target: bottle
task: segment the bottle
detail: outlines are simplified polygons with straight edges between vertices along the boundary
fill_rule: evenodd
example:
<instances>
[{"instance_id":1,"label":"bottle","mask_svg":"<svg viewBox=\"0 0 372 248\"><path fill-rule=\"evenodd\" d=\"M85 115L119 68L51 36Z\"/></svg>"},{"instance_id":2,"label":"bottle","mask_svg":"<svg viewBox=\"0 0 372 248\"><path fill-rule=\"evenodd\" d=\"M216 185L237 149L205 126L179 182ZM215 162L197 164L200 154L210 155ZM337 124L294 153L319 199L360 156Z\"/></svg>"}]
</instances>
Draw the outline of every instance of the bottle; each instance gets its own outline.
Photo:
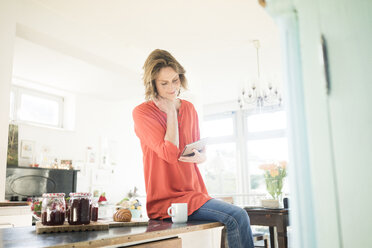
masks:
<instances>
[{"instance_id":1,"label":"bottle","mask_svg":"<svg viewBox=\"0 0 372 248\"><path fill-rule=\"evenodd\" d=\"M99 207L98 201L99 200L95 199L93 201L92 199L91 210L91 221L92 221L96 222L98 219L98 205Z\"/></svg>"},{"instance_id":2,"label":"bottle","mask_svg":"<svg viewBox=\"0 0 372 248\"><path fill-rule=\"evenodd\" d=\"M70 193L70 202L69 200L70 205L69 212L68 221L70 225L74 225L89 224L91 215L90 213L91 205L91 193Z\"/></svg>"},{"instance_id":3,"label":"bottle","mask_svg":"<svg viewBox=\"0 0 372 248\"><path fill-rule=\"evenodd\" d=\"M63 193L45 193L41 196L43 197L42 204L42 224L45 225L53 226L58 225L63 225L65 220L65 212L66 206L64 196L66 195Z\"/></svg>"}]
</instances>

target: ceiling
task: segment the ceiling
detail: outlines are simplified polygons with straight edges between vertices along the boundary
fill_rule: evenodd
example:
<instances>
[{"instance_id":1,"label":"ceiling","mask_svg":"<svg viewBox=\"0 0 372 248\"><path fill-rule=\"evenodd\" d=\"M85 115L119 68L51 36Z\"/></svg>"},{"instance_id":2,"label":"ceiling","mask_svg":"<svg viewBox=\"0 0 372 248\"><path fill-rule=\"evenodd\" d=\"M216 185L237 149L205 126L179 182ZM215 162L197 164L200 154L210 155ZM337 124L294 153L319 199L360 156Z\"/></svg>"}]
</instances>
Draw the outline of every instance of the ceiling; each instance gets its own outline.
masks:
<instances>
[{"instance_id":1,"label":"ceiling","mask_svg":"<svg viewBox=\"0 0 372 248\"><path fill-rule=\"evenodd\" d=\"M152 50L159 48L168 50L185 66L190 84L190 91L197 95L205 104L236 99L239 91L246 81L256 75L256 52L250 40L259 39L261 43L261 57L263 73L271 77L280 78L280 50L278 29L270 17L255 0L218 0L188 1L166 0L155 1L145 0L132 1L120 0L17 0L18 15L17 20L17 36L15 49L14 70L15 76L39 82L56 88L94 95L108 99L118 100L126 96L133 96L133 92L141 92L138 96L142 96L141 70L146 57Z\"/></svg>"}]
</instances>

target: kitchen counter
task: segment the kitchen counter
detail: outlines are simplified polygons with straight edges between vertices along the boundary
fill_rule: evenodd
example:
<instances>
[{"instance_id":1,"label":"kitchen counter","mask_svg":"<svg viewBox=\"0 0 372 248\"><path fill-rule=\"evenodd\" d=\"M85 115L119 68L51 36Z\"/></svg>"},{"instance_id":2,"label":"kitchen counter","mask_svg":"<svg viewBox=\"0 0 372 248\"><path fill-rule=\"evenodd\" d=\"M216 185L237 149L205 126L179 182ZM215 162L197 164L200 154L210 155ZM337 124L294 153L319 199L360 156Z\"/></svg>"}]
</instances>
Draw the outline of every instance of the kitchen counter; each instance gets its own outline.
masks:
<instances>
[{"instance_id":1,"label":"kitchen counter","mask_svg":"<svg viewBox=\"0 0 372 248\"><path fill-rule=\"evenodd\" d=\"M13 202L9 201L11 202L0 202L0 207L4 207L15 206L26 206L30 205L26 202Z\"/></svg>"},{"instance_id":2,"label":"kitchen counter","mask_svg":"<svg viewBox=\"0 0 372 248\"><path fill-rule=\"evenodd\" d=\"M35 227L24 227L0 229L0 247L8 248L12 247L85 247L87 246L94 247L123 245L138 244L148 241L159 240L172 237L177 237L178 234L209 229L222 226L222 224L218 222L200 221L190 221L184 224L174 224L170 221L162 221L150 220L148 226L124 227L113 227L108 230L104 231L72 232L66 233L36 234Z\"/></svg>"},{"instance_id":3,"label":"kitchen counter","mask_svg":"<svg viewBox=\"0 0 372 248\"><path fill-rule=\"evenodd\" d=\"M31 226L32 224L32 214L30 206L26 203L20 202L1 202L0 205L0 229L4 228L15 227L22 227Z\"/></svg>"}]
</instances>

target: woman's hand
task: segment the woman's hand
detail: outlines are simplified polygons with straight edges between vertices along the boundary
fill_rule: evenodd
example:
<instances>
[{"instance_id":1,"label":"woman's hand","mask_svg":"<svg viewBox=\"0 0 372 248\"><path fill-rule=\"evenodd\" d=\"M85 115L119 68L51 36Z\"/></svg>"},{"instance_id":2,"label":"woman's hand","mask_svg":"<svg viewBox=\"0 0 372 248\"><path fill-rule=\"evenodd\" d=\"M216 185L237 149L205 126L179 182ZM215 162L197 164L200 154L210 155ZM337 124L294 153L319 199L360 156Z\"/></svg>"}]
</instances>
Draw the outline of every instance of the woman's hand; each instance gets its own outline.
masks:
<instances>
[{"instance_id":1,"label":"woman's hand","mask_svg":"<svg viewBox=\"0 0 372 248\"><path fill-rule=\"evenodd\" d=\"M178 149L179 145L179 133L178 122L176 106L175 102L171 100L158 96L157 98L153 99L153 100L155 104L162 112L166 113L167 117L167 127L164 139L174 144Z\"/></svg>"},{"instance_id":2,"label":"woman's hand","mask_svg":"<svg viewBox=\"0 0 372 248\"><path fill-rule=\"evenodd\" d=\"M168 115L168 114L173 112L176 111L176 107L175 102L172 101L168 99L159 96L153 100L156 106L162 111Z\"/></svg>"},{"instance_id":3,"label":"woman's hand","mask_svg":"<svg viewBox=\"0 0 372 248\"><path fill-rule=\"evenodd\" d=\"M204 148L200 153L197 149L193 149L194 155L192 156L182 156L177 160L184 162L192 163L196 163L198 164L202 163L206 161L206 148Z\"/></svg>"}]
</instances>

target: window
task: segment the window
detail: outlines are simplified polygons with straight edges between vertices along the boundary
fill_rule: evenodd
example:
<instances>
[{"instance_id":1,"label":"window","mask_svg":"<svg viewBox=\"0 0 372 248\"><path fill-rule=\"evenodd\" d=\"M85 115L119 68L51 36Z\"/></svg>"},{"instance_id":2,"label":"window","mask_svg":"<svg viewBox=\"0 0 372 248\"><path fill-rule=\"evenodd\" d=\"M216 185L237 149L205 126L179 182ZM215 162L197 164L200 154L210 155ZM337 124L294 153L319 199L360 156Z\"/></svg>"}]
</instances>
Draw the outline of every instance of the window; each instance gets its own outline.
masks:
<instances>
[{"instance_id":1,"label":"window","mask_svg":"<svg viewBox=\"0 0 372 248\"><path fill-rule=\"evenodd\" d=\"M254 140L247 140L247 148L248 162L250 174L250 190L258 190L258 192L266 192L265 184L263 176L263 170L259 169L259 165L270 162L275 161L280 161L284 160L288 161L287 156L287 138L268 138L270 139Z\"/></svg>"},{"instance_id":2,"label":"window","mask_svg":"<svg viewBox=\"0 0 372 248\"><path fill-rule=\"evenodd\" d=\"M209 137L210 138L215 137L226 136L230 136L234 135L234 129L233 120L230 115L229 117L224 116L219 118L209 120L204 122L203 126L203 130L202 132L205 137Z\"/></svg>"},{"instance_id":3,"label":"window","mask_svg":"<svg viewBox=\"0 0 372 248\"><path fill-rule=\"evenodd\" d=\"M236 138L234 113L230 112L227 113L211 116L204 119L201 132L202 136L209 138L207 150L207 160L203 165L199 167L203 176L208 192L213 195L222 194L233 194L237 193L237 163Z\"/></svg>"},{"instance_id":4,"label":"window","mask_svg":"<svg viewBox=\"0 0 372 248\"><path fill-rule=\"evenodd\" d=\"M236 164L237 166L236 157L236 143L222 143L220 144L214 144L208 145L207 154L208 160L203 166L203 172L206 186L210 194L235 194L237 191L237 171Z\"/></svg>"},{"instance_id":5,"label":"window","mask_svg":"<svg viewBox=\"0 0 372 248\"><path fill-rule=\"evenodd\" d=\"M207 149L207 162L198 167L202 174L209 193L215 197L229 195L234 197L234 202L244 205L257 204L258 199L266 194L266 188L262 170L259 169L259 165L274 161L288 160L288 143L286 133L286 113L281 109L270 109L272 110L260 113L238 110L240 111L205 116L202 126L201 134L205 137L210 137ZM288 192L286 183L284 186L284 192Z\"/></svg>"},{"instance_id":6,"label":"window","mask_svg":"<svg viewBox=\"0 0 372 248\"><path fill-rule=\"evenodd\" d=\"M10 108L10 120L20 123L38 124L46 126L57 127L62 128L63 106L63 97L59 96L52 95L37 91L19 87L13 87L11 92L10 101L11 101Z\"/></svg>"},{"instance_id":7,"label":"window","mask_svg":"<svg viewBox=\"0 0 372 248\"><path fill-rule=\"evenodd\" d=\"M274 112L255 114L249 114L247 117L247 131L250 133L266 131L277 130L282 130L286 128L286 116L284 111L274 111Z\"/></svg>"},{"instance_id":8,"label":"window","mask_svg":"<svg viewBox=\"0 0 372 248\"><path fill-rule=\"evenodd\" d=\"M286 134L286 115L284 111L280 110L257 114L249 114L248 112L245 119L247 135L246 140L246 151L249 176L248 180L249 182L249 192L266 193L265 183L262 170L259 169L259 165L276 161L288 160L288 144Z\"/></svg>"}]
</instances>

